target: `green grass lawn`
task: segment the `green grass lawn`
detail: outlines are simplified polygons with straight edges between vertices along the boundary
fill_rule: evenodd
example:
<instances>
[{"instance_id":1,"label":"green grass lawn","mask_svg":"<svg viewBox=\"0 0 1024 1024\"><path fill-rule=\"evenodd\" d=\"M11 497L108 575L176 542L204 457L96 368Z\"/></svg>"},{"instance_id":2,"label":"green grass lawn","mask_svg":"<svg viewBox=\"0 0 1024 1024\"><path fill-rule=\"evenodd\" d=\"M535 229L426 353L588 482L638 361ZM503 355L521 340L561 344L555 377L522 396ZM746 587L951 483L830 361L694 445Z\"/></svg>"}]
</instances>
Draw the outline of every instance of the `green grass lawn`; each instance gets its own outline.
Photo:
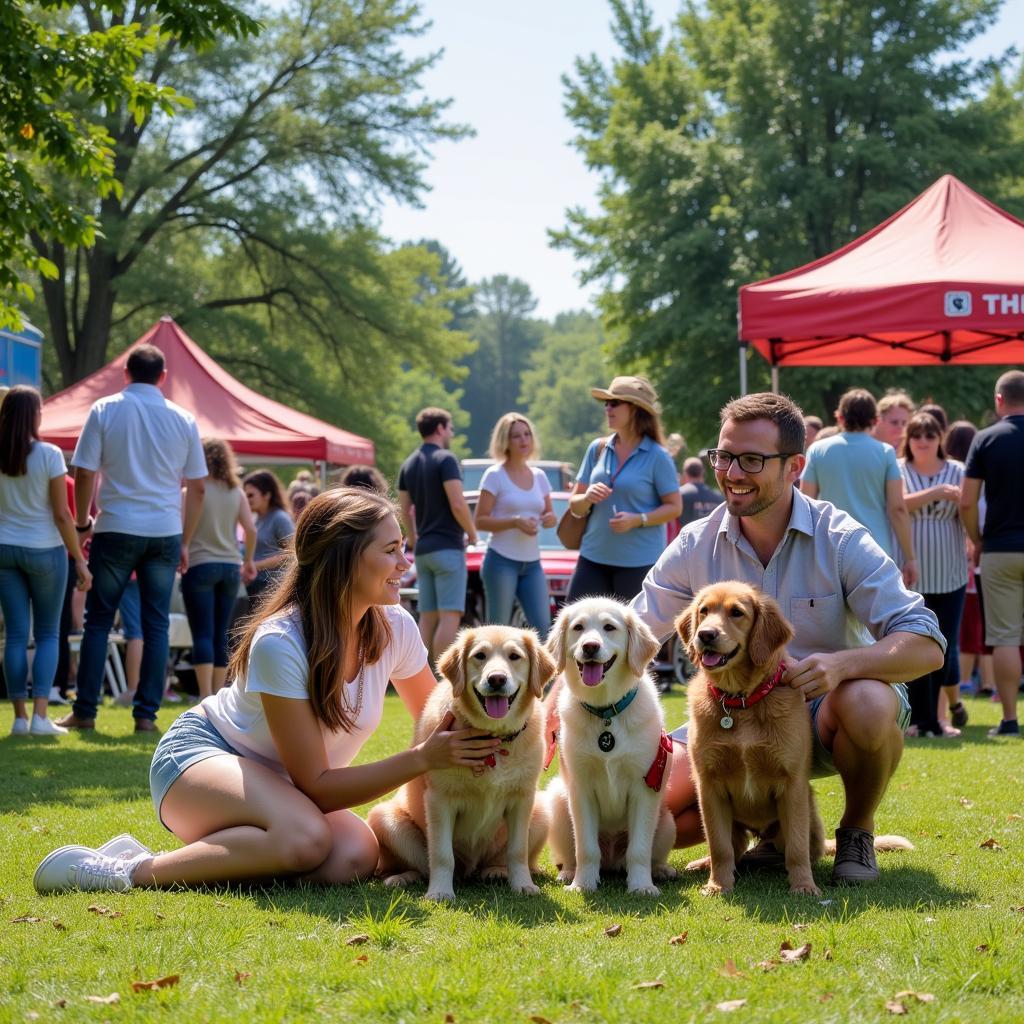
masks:
<instances>
[{"instance_id":1,"label":"green grass lawn","mask_svg":"<svg viewBox=\"0 0 1024 1024\"><path fill-rule=\"evenodd\" d=\"M661 899L630 898L621 879L608 880L594 897L564 892L546 855L539 898L513 898L499 885L463 886L454 906L434 907L415 889L395 897L379 883L324 890L286 885L244 891L91 893L39 897L31 887L32 872L44 853L65 842L95 845L124 830L159 850L177 843L153 816L147 773L154 737L132 734L129 711L104 707L97 733L52 739L8 738L10 706L0 713L0 1021L293 1021L302 1020L506 1022L689 1021L797 1022L889 1020L898 992L920 992L897 1000L914 1021L1024 1021L1024 744L1018 739L986 740L985 727L997 721L996 705L969 700L972 720L960 741L911 741L878 820L879 831L904 833L917 850L883 857L881 883L858 890L830 888L828 861L816 870L823 897L791 897L782 874L743 878L732 896L711 900L700 896L701 877L664 884ZM412 729L399 700L389 697L382 726L363 754L371 760L405 744ZM827 779L815 784L829 833L841 808L839 782ZM806 960L777 964L782 943L811 946ZM161 990L133 992L133 984L173 975L181 980ZM666 698L669 721L682 719L683 697ZM117 993L117 1005L87 1001ZM674 854L678 867L697 851ZM166 728L174 713L164 710L159 723Z\"/></svg>"}]
</instances>

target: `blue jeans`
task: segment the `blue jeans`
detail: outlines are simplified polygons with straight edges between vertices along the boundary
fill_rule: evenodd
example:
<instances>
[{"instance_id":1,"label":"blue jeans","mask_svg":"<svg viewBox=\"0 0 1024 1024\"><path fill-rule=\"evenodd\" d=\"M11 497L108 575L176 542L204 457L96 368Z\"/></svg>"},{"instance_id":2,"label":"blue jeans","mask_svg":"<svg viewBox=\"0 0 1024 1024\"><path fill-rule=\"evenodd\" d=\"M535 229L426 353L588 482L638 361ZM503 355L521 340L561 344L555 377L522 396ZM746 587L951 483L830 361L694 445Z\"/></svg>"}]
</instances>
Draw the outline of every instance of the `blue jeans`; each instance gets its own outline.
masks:
<instances>
[{"instance_id":1,"label":"blue jeans","mask_svg":"<svg viewBox=\"0 0 1024 1024\"><path fill-rule=\"evenodd\" d=\"M138 580L144 646L138 687L134 701L133 717L154 720L163 696L169 649L169 609L174 580L180 558L181 534L152 538L113 532L94 534L90 550L89 567L93 575L92 588L87 592L84 629L77 681L77 697L72 710L79 719L94 719L101 696L109 635L120 602L133 570Z\"/></svg>"},{"instance_id":2,"label":"blue jeans","mask_svg":"<svg viewBox=\"0 0 1024 1024\"><path fill-rule=\"evenodd\" d=\"M551 625L549 593L545 575L540 560L524 561L510 559L488 547L481 568L481 577L485 592L487 620L491 623L508 624L511 620L514 599L518 598L521 607L528 623L540 633L542 640L546 637Z\"/></svg>"},{"instance_id":3,"label":"blue jeans","mask_svg":"<svg viewBox=\"0 0 1024 1024\"><path fill-rule=\"evenodd\" d=\"M240 579L240 567L233 563L205 563L190 568L181 581L181 589L192 636L192 664L197 665L211 664L218 668L228 666L227 636Z\"/></svg>"},{"instance_id":4,"label":"blue jeans","mask_svg":"<svg viewBox=\"0 0 1024 1024\"><path fill-rule=\"evenodd\" d=\"M0 602L6 626L6 643L3 662L9 699L17 700L28 699L28 663L27 652L31 621L36 648L33 666L32 696L36 698L49 697L57 669L59 625L69 564L65 548L61 545L53 548L39 549L0 544Z\"/></svg>"}]
</instances>

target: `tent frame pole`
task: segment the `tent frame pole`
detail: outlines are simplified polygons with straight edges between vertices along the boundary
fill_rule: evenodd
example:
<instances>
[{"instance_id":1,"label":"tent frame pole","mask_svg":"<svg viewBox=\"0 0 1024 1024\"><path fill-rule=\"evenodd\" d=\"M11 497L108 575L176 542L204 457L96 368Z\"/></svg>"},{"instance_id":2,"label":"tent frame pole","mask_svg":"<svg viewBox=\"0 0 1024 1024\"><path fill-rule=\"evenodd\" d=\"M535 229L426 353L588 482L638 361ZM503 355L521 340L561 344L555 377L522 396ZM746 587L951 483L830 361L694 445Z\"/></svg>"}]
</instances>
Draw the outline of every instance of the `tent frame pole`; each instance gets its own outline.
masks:
<instances>
[{"instance_id":1,"label":"tent frame pole","mask_svg":"<svg viewBox=\"0 0 1024 1024\"><path fill-rule=\"evenodd\" d=\"M779 393L779 367L776 365L771 365L771 387L772 393L777 394Z\"/></svg>"},{"instance_id":2,"label":"tent frame pole","mask_svg":"<svg viewBox=\"0 0 1024 1024\"><path fill-rule=\"evenodd\" d=\"M747 376L747 356L748 342L741 339L739 343L739 393L740 397L746 396L748 387Z\"/></svg>"}]
</instances>

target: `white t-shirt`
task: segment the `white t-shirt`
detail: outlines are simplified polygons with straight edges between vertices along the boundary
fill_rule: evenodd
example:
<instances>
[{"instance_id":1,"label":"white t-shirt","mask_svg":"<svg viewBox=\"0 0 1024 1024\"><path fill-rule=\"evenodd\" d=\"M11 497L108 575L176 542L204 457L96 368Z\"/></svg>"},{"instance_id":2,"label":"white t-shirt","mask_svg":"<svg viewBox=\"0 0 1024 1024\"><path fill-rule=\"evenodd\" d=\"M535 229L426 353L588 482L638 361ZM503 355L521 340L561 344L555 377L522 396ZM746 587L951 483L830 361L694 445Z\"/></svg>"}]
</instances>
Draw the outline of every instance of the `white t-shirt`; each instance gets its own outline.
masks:
<instances>
[{"instance_id":1,"label":"white t-shirt","mask_svg":"<svg viewBox=\"0 0 1024 1024\"><path fill-rule=\"evenodd\" d=\"M145 537L165 537L182 533L180 488L182 479L201 479L209 475L196 422L192 414L166 399L156 385L133 383L117 394L101 398L93 404L79 438L71 465L102 474L98 501L100 512L94 532L119 532Z\"/></svg>"},{"instance_id":2,"label":"white t-shirt","mask_svg":"<svg viewBox=\"0 0 1024 1024\"><path fill-rule=\"evenodd\" d=\"M495 501L492 515L501 518L519 516L533 518L539 522L544 510L545 498L550 492L550 484L544 472L536 467L530 467L533 476L532 487L525 491L510 478L503 464L495 464L486 469L479 488L494 495ZM528 535L516 528L493 532L488 543L490 548L507 558L518 561L537 561L540 557L538 537Z\"/></svg>"},{"instance_id":3,"label":"white t-shirt","mask_svg":"<svg viewBox=\"0 0 1024 1024\"><path fill-rule=\"evenodd\" d=\"M13 477L0 473L0 543L35 549L48 549L62 545L63 541L55 525L49 495L50 480L64 476L66 471L63 456L57 447L46 442L34 441L28 456L25 475Z\"/></svg>"},{"instance_id":4,"label":"white t-shirt","mask_svg":"<svg viewBox=\"0 0 1024 1024\"><path fill-rule=\"evenodd\" d=\"M259 694L264 693L301 700L309 700L307 652L300 622L296 611L267 621L259 627L251 649L246 677L204 699L201 706L210 721L227 742L240 753L286 776L268 727ZM379 724L389 680L409 678L417 674L427 663L427 654L415 622L408 612L396 605L383 607L392 632L392 639L378 662L365 668L363 706L352 732L332 732L320 724L329 768L347 767ZM345 695L352 706L356 704L358 685L355 679L345 683Z\"/></svg>"}]
</instances>

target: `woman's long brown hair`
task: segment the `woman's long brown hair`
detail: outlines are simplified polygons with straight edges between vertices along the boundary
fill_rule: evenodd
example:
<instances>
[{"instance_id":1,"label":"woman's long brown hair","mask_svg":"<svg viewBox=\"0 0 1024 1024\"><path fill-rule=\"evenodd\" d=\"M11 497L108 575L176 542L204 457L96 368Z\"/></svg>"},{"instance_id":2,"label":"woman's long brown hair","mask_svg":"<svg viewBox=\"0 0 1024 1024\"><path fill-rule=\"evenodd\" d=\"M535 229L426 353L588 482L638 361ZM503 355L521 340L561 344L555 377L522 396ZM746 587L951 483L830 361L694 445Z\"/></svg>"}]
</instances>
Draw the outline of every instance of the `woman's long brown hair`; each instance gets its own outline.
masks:
<instances>
[{"instance_id":1,"label":"woman's long brown hair","mask_svg":"<svg viewBox=\"0 0 1024 1024\"><path fill-rule=\"evenodd\" d=\"M294 607L299 611L307 651L309 696L316 718L331 731L351 731L354 723L342 699L344 654L343 638L351 631L352 596L363 554L373 540L379 524L398 514L395 505L382 494L363 488L338 488L315 497L299 517L294 538L294 555L286 561L283 577L262 602L257 613L246 623L229 668L229 677L237 679L245 676L255 634L262 624ZM377 662L393 636L383 608L372 606L357 625L358 640L366 666Z\"/></svg>"},{"instance_id":2,"label":"woman's long brown hair","mask_svg":"<svg viewBox=\"0 0 1024 1024\"><path fill-rule=\"evenodd\" d=\"M33 444L38 439L37 418L41 409L41 398L37 389L24 385L16 385L9 390L0 404L0 472L12 477L23 476L27 471L27 459Z\"/></svg>"}]
</instances>

